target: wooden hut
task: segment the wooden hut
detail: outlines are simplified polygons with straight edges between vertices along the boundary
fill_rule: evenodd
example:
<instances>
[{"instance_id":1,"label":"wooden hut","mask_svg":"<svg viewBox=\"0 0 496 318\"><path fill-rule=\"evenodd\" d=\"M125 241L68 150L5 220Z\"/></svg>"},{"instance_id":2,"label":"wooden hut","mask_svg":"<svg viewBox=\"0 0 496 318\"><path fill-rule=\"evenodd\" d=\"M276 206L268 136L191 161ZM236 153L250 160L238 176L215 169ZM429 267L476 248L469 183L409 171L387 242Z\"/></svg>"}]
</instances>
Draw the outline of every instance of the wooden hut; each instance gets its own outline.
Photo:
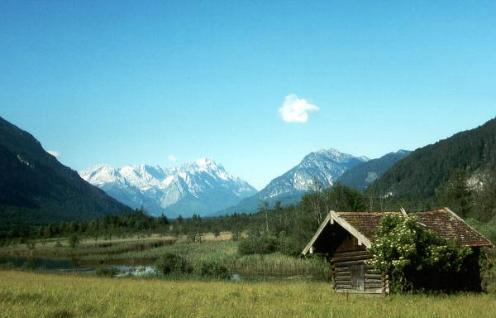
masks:
<instances>
[{"instance_id":1,"label":"wooden hut","mask_svg":"<svg viewBox=\"0 0 496 318\"><path fill-rule=\"evenodd\" d=\"M331 211L302 252L303 255L314 254L326 255L331 263L334 289L338 292L382 294L389 294L389 284L387 276L366 262L373 257L368 251L372 244L381 219L384 215L406 213L402 212L337 212ZM478 264L480 248L492 246L491 242L448 208L444 208L434 211L413 213L423 225L444 239L454 242L460 246L468 246L474 250L473 258L457 276L443 277L436 275L429 277L420 278L419 283L427 287L438 287L443 290L443 285L450 285L451 289L476 291L481 289L480 272Z\"/></svg>"}]
</instances>

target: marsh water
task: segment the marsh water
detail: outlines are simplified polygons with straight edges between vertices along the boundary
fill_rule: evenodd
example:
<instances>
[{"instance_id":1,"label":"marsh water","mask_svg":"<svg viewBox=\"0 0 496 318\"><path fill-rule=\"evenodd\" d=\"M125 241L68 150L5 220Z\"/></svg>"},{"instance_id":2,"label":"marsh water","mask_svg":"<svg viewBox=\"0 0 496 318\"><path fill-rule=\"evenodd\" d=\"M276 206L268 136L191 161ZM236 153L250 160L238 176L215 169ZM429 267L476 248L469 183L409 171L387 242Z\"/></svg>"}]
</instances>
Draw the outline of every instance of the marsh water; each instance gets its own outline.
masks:
<instances>
[{"instance_id":1,"label":"marsh water","mask_svg":"<svg viewBox=\"0 0 496 318\"><path fill-rule=\"evenodd\" d=\"M161 276L154 265L140 265L118 264L109 265L81 264L78 259L62 258L25 257L17 256L2 256L0 259L0 268L18 269L39 272L74 273L80 274L97 275L102 271L111 272L113 277L121 278L122 277L139 277L144 278ZM248 281L285 280L294 278L296 277L288 277L249 275L238 273L232 273L230 280L234 282Z\"/></svg>"},{"instance_id":2,"label":"marsh water","mask_svg":"<svg viewBox=\"0 0 496 318\"><path fill-rule=\"evenodd\" d=\"M138 265L140 266L120 264L103 267L101 266L83 265L76 259L60 258L62 259L34 257L21 257L14 256L10 257L0 257L0 267L7 268L12 268L37 271L66 272L95 274L99 268L107 268L112 270L117 277L132 276L156 276L158 273L154 266L148 266Z\"/></svg>"}]
</instances>

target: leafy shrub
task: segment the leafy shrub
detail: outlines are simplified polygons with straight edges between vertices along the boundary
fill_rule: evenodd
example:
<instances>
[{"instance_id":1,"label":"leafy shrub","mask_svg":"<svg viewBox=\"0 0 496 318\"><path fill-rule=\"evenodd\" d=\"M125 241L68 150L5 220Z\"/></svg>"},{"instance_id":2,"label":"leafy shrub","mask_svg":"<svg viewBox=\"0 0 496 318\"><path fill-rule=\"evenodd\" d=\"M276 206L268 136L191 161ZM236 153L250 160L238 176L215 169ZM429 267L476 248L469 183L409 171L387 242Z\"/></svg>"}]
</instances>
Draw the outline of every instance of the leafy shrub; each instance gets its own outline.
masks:
<instances>
[{"instance_id":1,"label":"leafy shrub","mask_svg":"<svg viewBox=\"0 0 496 318\"><path fill-rule=\"evenodd\" d=\"M77 247L80 241L79 237L75 234L73 234L69 237L68 242L71 248L73 248Z\"/></svg>"},{"instance_id":2,"label":"leafy shrub","mask_svg":"<svg viewBox=\"0 0 496 318\"><path fill-rule=\"evenodd\" d=\"M278 250L278 244L279 246L278 238L273 235L269 233L265 233L261 235L257 235L256 233L252 233L249 237L241 241L239 245L238 250L241 255L262 254L269 254L274 252Z\"/></svg>"},{"instance_id":3,"label":"leafy shrub","mask_svg":"<svg viewBox=\"0 0 496 318\"><path fill-rule=\"evenodd\" d=\"M97 276L102 277L112 277L118 274L119 271L115 268L111 267L100 267L102 268L97 268L96 273Z\"/></svg>"},{"instance_id":4,"label":"leafy shrub","mask_svg":"<svg viewBox=\"0 0 496 318\"><path fill-rule=\"evenodd\" d=\"M203 276L212 277L222 279L226 279L230 278L230 273L227 267L215 261L211 261L209 262L205 262L201 264L200 273Z\"/></svg>"},{"instance_id":5,"label":"leafy shrub","mask_svg":"<svg viewBox=\"0 0 496 318\"><path fill-rule=\"evenodd\" d=\"M300 254L303 249L305 245L303 245L301 241L296 237L292 235L287 235L285 231L283 231L279 233L278 238L279 242L278 243L278 251L286 255L295 256L301 255Z\"/></svg>"},{"instance_id":6,"label":"leafy shrub","mask_svg":"<svg viewBox=\"0 0 496 318\"><path fill-rule=\"evenodd\" d=\"M156 265L157 269L163 274L166 275L174 273L179 274L183 274L192 273L193 269L191 265L186 259L181 256L172 253L168 253L163 255L157 260Z\"/></svg>"},{"instance_id":7,"label":"leafy shrub","mask_svg":"<svg viewBox=\"0 0 496 318\"><path fill-rule=\"evenodd\" d=\"M371 264L383 272L389 275L392 292L401 292L416 289L418 285L426 282L420 281L431 274L441 277L447 273L455 273L460 272L472 253L471 249L467 247L459 247L441 238L423 227L414 216L387 215L382 218L375 240L370 250L373 256Z\"/></svg>"}]
</instances>

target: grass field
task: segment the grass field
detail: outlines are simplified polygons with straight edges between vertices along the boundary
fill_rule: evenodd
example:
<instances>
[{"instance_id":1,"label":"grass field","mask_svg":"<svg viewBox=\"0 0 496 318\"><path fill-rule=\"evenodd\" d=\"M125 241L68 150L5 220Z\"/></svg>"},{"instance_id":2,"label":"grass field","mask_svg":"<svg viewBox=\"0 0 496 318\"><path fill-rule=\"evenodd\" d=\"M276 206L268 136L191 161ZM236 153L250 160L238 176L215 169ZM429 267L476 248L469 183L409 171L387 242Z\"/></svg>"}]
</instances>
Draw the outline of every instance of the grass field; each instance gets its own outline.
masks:
<instances>
[{"instance_id":1,"label":"grass field","mask_svg":"<svg viewBox=\"0 0 496 318\"><path fill-rule=\"evenodd\" d=\"M496 294L439 296L413 295L382 297L334 294L327 283L311 282L252 282L246 283L117 279L108 279L67 275L44 274L12 271L0 271L0 317L194 317L394 317L493 317L496 310Z\"/></svg>"}]
</instances>

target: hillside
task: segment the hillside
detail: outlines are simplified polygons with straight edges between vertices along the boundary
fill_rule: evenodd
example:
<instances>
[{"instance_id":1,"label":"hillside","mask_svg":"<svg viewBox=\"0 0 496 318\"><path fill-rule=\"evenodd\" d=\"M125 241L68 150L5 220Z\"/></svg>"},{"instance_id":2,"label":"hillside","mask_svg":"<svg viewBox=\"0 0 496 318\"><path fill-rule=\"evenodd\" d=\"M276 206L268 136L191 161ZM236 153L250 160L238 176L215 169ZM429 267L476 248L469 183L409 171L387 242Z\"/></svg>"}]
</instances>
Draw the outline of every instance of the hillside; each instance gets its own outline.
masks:
<instances>
[{"instance_id":1,"label":"hillside","mask_svg":"<svg viewBox=\"0 0 496 318\"><path fill-rule=\"evenodd\" d=\"M346 171L338 180L341 184L360 190L364 190L371 184L380 177L395 164L410 154L410 151L400 150L400 151L389 153L379 158L368 161Z\"/></svg>"},{"instance_id":2,"label":"hillside","mask_svg":"<svg viewBox=\"0 0 496 318\"><path fill-rule=\"evenodd\" d=\"M496 119L492 119L483 125L474 129L458 133L449 138L416 150L395 165L373 184L369 188L369 192L381 195L391 195L411 199L426 199L434 197L437 188L443 184L458 170L463 170L472 175L496 167Z\"/></svg>"},{"instance_id":3,"label":"hillside","mask_svg":"<svg viewBox=\"0 0 496 318\"><path fill-rule=\"evenodd\" d=\"M104 192L82 180L76 172L61 164L58 160L43 149L40 143L29 133L20 129L0 117L0 227L6 228L14 224L41 224L60 221L89 218L129 211L128 207L107 196Z\"/></svg>"}]
</instances>

